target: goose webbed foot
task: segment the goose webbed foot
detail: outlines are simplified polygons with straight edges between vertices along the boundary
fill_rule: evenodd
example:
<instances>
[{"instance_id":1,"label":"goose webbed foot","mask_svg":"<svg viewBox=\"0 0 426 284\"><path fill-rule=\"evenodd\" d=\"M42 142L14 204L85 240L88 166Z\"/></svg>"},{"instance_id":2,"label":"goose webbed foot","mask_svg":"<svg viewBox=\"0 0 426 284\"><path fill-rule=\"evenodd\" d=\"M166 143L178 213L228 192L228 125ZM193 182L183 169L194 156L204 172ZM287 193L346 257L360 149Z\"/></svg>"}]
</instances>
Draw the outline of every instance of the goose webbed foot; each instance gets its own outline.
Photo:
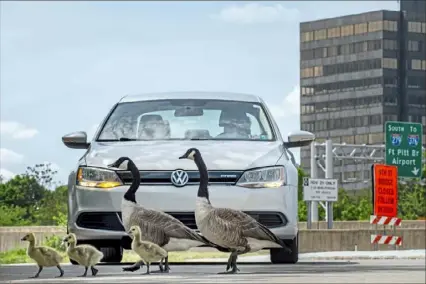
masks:
<instances>
[{"instance_id":1,"label":"goose webbed foot","mask_svg":"<svg viewBox=\"0 0 426 284\"><path fill-rule=\"evenodd\" d=\"M86 277L87 275L88 267L85 267L85 272L81 275L77 277Z\"/></svg>"},{"instance_id":2,"label":"goose webbed foot","mask_svg":"<svg viewBox=\"0 0 426 284\"><path fill-rule=\"evenodd\" d=\"M96 267L91 267L92 276L96 276L98 272L98 269L94 268Z\"/></svg>"},{"instance_id":3,"label":"goose webbed foot","mask_svg":"<svg viewBox=\"0 0 426 284\"><path fill-rule=\"evenodd\" d=\"M233 253L232 253L229 258L227 264L226 270L225 272L221 272L218 274L234 274L240 271L237 266L236 263L236 262L238 255ZM231 269L231 270L228 269L232 268Z\"/></svg>"},{"instance_id":4,"label":"goose webbed foot","mask_svg":"<svg viewBox=\"0 0 426 284\"><path fill-rule=\"evenodd\" d=\"M165 258L164 266L164 270L161 272L165 273L169 273L170 269L171 270L169 266L168 259L168 257Z\"/></svg>"},{"instance_id":5,"label":"goose webbed foot","mask_svg":"<svg viewBox=\"0 0 426 284\"><path fill-rule=\"evenodd\" d=\"M143 262L141 261L137 262L134 265L126 267L123 267L122 270L126 272L134 272L138 270L143 266Z\"/></svg>"},{"instance_id":6,"label":"goose webbed foot","mask_svg":"<svg viewBox=\"0 0 426 284\"><path fill-rule=\"evenodd\" d=\"M41 266L39 266L39 270L38 271L34 276L28 278L38 278L40 273L43 269L43 267Z\"/></svg>"},{"instance_id":7,"label":"goose webbed foot","mask_svg":"<svg viewBox=\"0 0 426 284\"><path fill-rule=\"evenodd\" d=\"M146 272L143 274L141 275L150 275L150 265L148 264L146 264L147 268Z\"/></svg>"},{"instance_id":8,"label":"goose webbed foot","mask_svg":"<svg viewBox=\"0 0 426 284\"><path fill-rule=\"evenodd\" d=\"M57 268L59 269L60 273L60 275L55 277L56 278L58 278L63 277L64 273L64 272L60 265L58 265Z\"/></svg>"}]
</instances>

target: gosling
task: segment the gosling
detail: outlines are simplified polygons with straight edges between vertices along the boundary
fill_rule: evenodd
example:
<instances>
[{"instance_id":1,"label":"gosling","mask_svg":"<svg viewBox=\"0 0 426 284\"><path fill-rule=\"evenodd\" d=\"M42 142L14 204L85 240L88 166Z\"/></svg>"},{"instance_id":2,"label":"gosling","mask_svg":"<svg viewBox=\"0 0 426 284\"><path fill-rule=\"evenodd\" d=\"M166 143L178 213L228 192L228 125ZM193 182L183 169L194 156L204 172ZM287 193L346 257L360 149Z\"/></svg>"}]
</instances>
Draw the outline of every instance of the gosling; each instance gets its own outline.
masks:
<instances>
[{"instance_id":1,"label":"gosling","mask_svg":"<svg viewBox=\"0 0 426 284\"><path fill-rule=\"evenodd\" d=\"M150 266L151 262L156 261L160 261L160 271L161 269L161 260L167 257L168 255L167 251L156 244L151 242L146 241L142 241L141 234L141 230L139 226L133 225L130 229L128 233L132 239L131 247L134 252L140 257L147 267L146 275L150 275Z\"/></svg>"},{"instance_id":2,"label":"gosling","mask_svg":"<svg viewBox=\"0 0 426 284\"><path fill-rule=\"evenodd\" d=\"M59 252L54 249L50 247L42 246L35 246L35 241L36 239L34 233L29 233L22 238L21 241L28 241L29 245L27 251L27 255L36 262L39 268L38 272L34 276L29 278L38 278L40 273L44 267L51 267L55 266L60 270L60 275L55 277L62 277L64 274L64 272L60 265L60 264L63 259Z\"/></svg>"},{"instance_id":3,"label":"gosling","mask_svg":"<svg viewBox=\"0 0 426 284\"><path fill-rule=\"evenodd\" d=\"M77 239L75 234L71 233L64 237L63 242L68 244L67 253L68 257L76 262L80 265L84 266L85 270L83 274L78 277L86 277L89 266L91 269L92 275L95 276L99 271L94 266L99 263L104 256L102 252L97 249L93 246L86 244L76 245Z\"/></svg>"}]
</instances>

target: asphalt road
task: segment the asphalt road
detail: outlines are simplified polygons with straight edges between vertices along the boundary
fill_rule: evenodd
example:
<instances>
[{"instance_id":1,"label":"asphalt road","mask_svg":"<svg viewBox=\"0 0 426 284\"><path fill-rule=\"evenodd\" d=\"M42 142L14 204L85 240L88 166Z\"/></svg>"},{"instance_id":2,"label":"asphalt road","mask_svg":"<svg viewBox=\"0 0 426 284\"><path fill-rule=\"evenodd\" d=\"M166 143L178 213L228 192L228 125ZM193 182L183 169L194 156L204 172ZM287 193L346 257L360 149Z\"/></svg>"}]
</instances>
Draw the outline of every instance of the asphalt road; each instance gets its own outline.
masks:
<instances>
[{"instance_id":1,"label":"asphalt road","mask_svg":"<svg viewBox=\"0 0 426 284\"><path fill-rule=\"evenodd\" d=\"M226 268L224 264L216 265L171 265L171 271L167 274L160 274L142 275L145 271L146 267L136 272L122 272L121 265L98 265L99 272L96 277L89 276L85 278L75 277L83 273L83 267L68 265L63 266L65 273L63 278L53 278L59 274L57 268L45 268L38 279L28 279L38 271L36 265L10 265L0 266L0 283L136 283L255 283L425 283L425 259L421 260L380 260L358 261L323 261L309 262L303 261L293 265L251 264L239 264L240 273L235 275L217 275ZM158 266L154 266L151 271L156 270Z\"/></svg>"}]
</instances>

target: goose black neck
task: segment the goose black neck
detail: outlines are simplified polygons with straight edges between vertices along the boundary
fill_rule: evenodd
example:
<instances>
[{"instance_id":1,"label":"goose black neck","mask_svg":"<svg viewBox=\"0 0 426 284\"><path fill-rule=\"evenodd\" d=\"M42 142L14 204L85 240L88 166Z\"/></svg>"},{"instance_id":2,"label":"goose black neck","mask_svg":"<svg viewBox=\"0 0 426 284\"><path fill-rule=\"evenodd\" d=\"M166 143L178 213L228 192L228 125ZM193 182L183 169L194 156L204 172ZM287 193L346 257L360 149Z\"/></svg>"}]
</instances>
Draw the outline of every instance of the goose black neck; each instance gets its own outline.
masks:
<instances>
[{"instance_id":1,"label":"goose black neck","mask_svg":"<svg viewBox=\"0 0 426 284\"><path fill-rule=\"evenodd\" d=\"M206 166L202 158L199 154L195 154L194 160L196 164L199 171L200 177L200 182L197 196L209 200L208 183L208 179L209 179L208 175L208 171Z\"/></svg>"},{"instance_id":2,"label":"goose black neck","mask_svg":"<svg viewBox=\"0 0 426 284\"><path fill-rule=\"evenodd\" d=\"M130 171L132 175L132 183L128 189L123 198L131 202L136 203L136 192L140 185L141 178L140 173L138 169L132 160L128 159L128 168Z\"/></svg>"}]
</instances>

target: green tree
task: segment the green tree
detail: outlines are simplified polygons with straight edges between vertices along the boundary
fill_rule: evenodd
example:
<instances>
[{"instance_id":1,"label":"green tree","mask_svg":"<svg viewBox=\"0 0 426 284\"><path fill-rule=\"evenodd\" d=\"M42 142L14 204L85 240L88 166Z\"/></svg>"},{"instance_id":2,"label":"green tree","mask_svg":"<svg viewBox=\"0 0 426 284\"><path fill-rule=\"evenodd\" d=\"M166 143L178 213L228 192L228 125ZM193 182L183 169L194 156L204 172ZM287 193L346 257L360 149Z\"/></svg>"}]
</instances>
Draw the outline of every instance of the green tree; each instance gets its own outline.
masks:
<instances>
[{"instance_id":1,"label":"green tree","mask_svg":"<svg viewBox=\"0 0 426 284\"><path fill-rule=\"evenodd\" d=\"M40 225L66 225L67 215L67 201L68 199L67 186L59 186L53 191L48 191L39 209L35 214L35 217Z\"/></svg>"},{"instance_id":2,"label":"green tree","mask_svg":"<svg viewBox=\"0 0 426 284\"><path fill-rule=\"evenodd\" d=\"M25 208L18 207L16 206L12 206L0 205L0 226L24 226L32 224L31 220L25 219L22 217L27 213Z\"/></svg>"},{"instance_id":3,"label":"green tree","mask_svg":"<svg viewBox=\"0 0 426 284\"><path fill-rule=\"evenodd\" d=\"M25 174L36 179L40 185L46 188L51 188L51 187L56 185L56 182L54 181L54 177L57 173L57 171L52 169L51 163L42 163L40 164L36 164L35 166L31 167L28 166Z\"/></svg>"},{"instance_id":4,"label":"green tree","mask_svg":"<svg viewBox=\"0 0 426 284\"><path fill-rule=\"evenodd\" d=\"M39 184L35 178L25 175L17 175L5 183L0 185L0 205L9 206L16 206L21 208L25 208L26 212L22 218L27 220L31 220L34 211L38 210L45 196L47 191L44 187Z\"/></svg>"}]
</instances>

